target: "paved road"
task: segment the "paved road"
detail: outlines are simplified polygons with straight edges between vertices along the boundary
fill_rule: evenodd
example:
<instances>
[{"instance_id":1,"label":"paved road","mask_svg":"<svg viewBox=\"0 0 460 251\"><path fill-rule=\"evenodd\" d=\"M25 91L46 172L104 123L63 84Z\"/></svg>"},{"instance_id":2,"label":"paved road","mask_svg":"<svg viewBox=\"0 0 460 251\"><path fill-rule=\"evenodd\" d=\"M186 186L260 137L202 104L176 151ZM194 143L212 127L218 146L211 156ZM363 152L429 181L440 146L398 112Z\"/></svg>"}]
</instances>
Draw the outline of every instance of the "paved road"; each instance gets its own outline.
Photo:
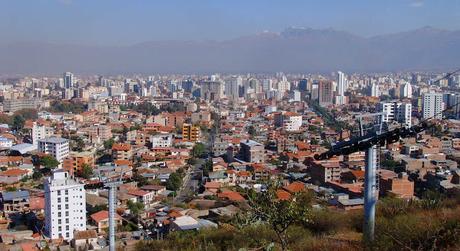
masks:
<instances>
[{"instance_id":1,"label":"paved road","mask_svg":"<svg viewBox=\"0 0 460 251\"><path fill-rule=\"evenodd\" d=\"M174 201L176 203L180 203L184 202L187 197L187 195L192 194L194 194L198 188L199 182L199 180L198 180L201 176L200 171L201 173L201 166L205 163L205 159L197 159L197 163L188 169L184 177L182 186L179 191L178 191Z\"/></svg>"}]
</instances>

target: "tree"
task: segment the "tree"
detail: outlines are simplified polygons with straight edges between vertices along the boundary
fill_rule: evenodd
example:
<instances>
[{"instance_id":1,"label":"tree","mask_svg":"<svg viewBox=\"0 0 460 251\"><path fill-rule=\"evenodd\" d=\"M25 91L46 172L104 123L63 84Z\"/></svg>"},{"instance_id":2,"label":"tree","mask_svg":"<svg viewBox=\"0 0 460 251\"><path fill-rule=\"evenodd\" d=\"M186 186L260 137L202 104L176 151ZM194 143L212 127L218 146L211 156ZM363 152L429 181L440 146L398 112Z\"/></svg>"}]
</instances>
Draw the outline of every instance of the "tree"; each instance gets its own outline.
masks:
<instances>
[{"instance_id":1,"label":"tree","mask_svg":"<svg viewBox=\"0 0 460 251\"><path fill-rule=\"evenodd\" d=\"M268 224L275 233L281 245L282 250L287 250L288 246L288 238L287 231L290 226L297 223L304 224L311 221L311 207L313 196L310 192L301 192L289 195L289 198L280 198L278 195L281 188L281 182L271 182L267 184L267 191L257 193L253 190L249 190L247 194L250 209L244 214L239 216L240 224L245 225L249 225L258 221L262 221Z\"/></svg>"},{"instance_id":2,"label":"tree","mask_svg":"<svg viewBox=\"0 0 460 251\"><path fill-rule=\"evenodd\" d=\"M35 109L23 109L18 111L17 110L14 114L14 115L18 115L25 119L26 120L30 120L30 119L34 120L38 118L38 111Z\"/></svg>"},{"instance_id":3,"label":"tree","mask_svg":"<svg viewBox=\"0 0 460 251\"><path fill-rule=\"evenodd\" d=\"M89 179L93 174L93 170L91 166L87 164L83 164L82 166L81 175L82 178Z\"/></svg>"},{"instance_id":4,"label":"tree","mask_svg":"<svg viewBox=\"0 0 460 251\"><path fill-rule=\"evenodd\" d=\"M40 160L40 165L41 165L45 168L52 169L58 166L59 166L60 162L55 159L54 157L48 155L43 157Z\"/></svg>"},{"instance_id":5,"label":"tree","mask_svg":"<svg viewBox=\"0 0 460 251\"><path fill-rule=\"evenodd\" d=\"M127 204L128 208L130 211L132 215L138 216L140 212L144 209L144 204L140 202L133 202L129 200L128 200Z\"/></svg>"},{"instance_id":6,"label":"tree","mask_svg":"<svg viewBox=\"0 0 460 251\"><path fill-rule=\"evenodd\" d=\"M12 192L17 191L17 188L12 186L8 186L10 187L6 187L6 191L8 192Z\"/></svg>"},{"instance_id":7,"label":"tree","mask_svg":"<svg viewBox=\"0 0 460 251\"><path fill-rule=\"evenodd\" d=\"M13 118L12 124L12 128L16 131L17 131L21 130L24 126L25 122L25 119L20 115L14 115Z\"/></svg>"},{"instance_id":8,"label":"tree","mask_svg":"<svg viewBox=\"0 0 460 251\"><path fill-rule=\"evenodd\" d=\"M212 160L208 160L208 162L207 160L203 166L203 174L204 176L208 176L210 174L208 173L212 171L213 164Z\"/></svg>"},{"instance_id":9,"label":"tree","mask_svg":"<svg viewBox=\"0 0 460 251\"><path fill-rule=\"evenodd\" d=\"M248 130L248 134L253 137L254 136L256 135L256 131L254 126L252 125L250 126L249 126Z\"/></svg>"},{"instance_id":10,"label":"tree","mask_svg":"<svg viewBox=\"0 0 460 251\"><path fill-rule=\"evenodd\" d=\"M168 180L166 184L166 188L169 190L176 191L180 189L182 182L182 178L181 180L180 174L176 173L171 173Z\"/></svg>"},{"instance_id":11,"label":"tree","mask_svg":"<svg viewBox=\"0 0 460 251\"><path fill-rule=\"evenodd\" d=\"M109 139L105 141L104 142L103 144L105 149L107 150L111 149L114 143L114 139L112 138Z\"/></svg>"},{"instance_id":12,"label":"tree","mask_svg":"<svg viewBox=\"0 0 460 251\"><path fill-rule=\"evenodd\" d=\"M206 149L204 144L199 142L197 143L196 143L192 149L192 156L196 158L198 158L204 155Z\"/></svg>"},{"instance_id":13,"label":"tree","mask_svg":"<svg viewBox=\"0 0 460 251\"><path fill-rule=\"evenodd\" d=\"M38 180L42 178L43 176L43 174L38 170L34 170L33 175L32 173L32 177L34 180Z\"/></svg>"}]
</instances>

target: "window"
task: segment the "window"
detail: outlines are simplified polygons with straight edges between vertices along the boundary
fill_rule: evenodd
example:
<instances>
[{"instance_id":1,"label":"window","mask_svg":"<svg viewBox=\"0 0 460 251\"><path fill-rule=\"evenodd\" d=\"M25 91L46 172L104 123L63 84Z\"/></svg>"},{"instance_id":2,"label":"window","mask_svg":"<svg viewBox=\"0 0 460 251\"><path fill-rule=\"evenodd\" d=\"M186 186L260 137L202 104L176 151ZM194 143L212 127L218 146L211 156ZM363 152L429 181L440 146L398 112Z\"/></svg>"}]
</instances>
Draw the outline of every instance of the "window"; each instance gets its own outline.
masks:
<instances>
[{"instance_id":1,"label":"window","mask_svg":"<svg viewBox=\"0 0 460 251\"><path fill-rule=\"evenodd\" d=\"M57 192L58 197L59 196L61 195L61 191L59 189Z\"/></svg>"},{"instance_id":2,"label":"window","mask_svg":"<svg viewBox=\"0 0 460 251\"><path fill-rule=\"evenodd\" d=\"M58 230L59 232L62 231L62 227L60 226L58 226Z\"/></svg>"},{"instance_id":3,"label":"window","mask_svg":"<svg viewBox=\"0 0 460 251\"><path fill-rule=\"evenodd\" d=\"M58 219L58 224L61 224L61 219Z\"/></svg>"},{"instance_id":4,"label":"window","mask_svg":"<svg viewBox=\"0 0 460 251\"><path fill-rule=\"evenodd\" d=\"M61 205L58 205L58 210L61 210Z\"/></svg>"},{"instance_id":5,"label":"window","mask_svg":"<svg viewBox=\"0 0 460 251\"><path fill-rule=\"evenodd\" d=\"M57 202L60 203L61 203L61 198L57 198Z\"/></svg>"},{"instance_id":6,"label":"window","mask_svg":"<svg viewBox=\"0 0 460 251\"><path fill-rule=\"evenodd\" d=\"M68 238L69 237L69 233L67 231L66 233L66 237Z\"/></svg>"},{"instance_id":7,"label":"window","mask_svg":"<svg viewBox=\"0 0 460 251\"><path fill-rule=\"evenodd\" d=\"M69 228L69 225L66 225L66 229L68 232Z\"/></svg>"},{"instance_id":8,"label":"window","mask_svg":"<svg viewBox=\"0 0 460 251\"><path fill-rule=\"evenodd\" d=\"M68 195L68 190L65 190L65 195Z\"/></svg>"},{"instance_id":9,"label":"window","mask_svg":"<svg viewBox=\"0 0 460 251\"><path fill-rule=\"evenodd\" d=\"M66 223L69 223L69 218L66 218Z\"/></svg>"},{"instance_id":10,"label":"window","mask_svg":"<svg viewBox=\"0 0 460 251\"><path fill-rule=\"evenodd\" d=\"M67 210L65 213L66 218L67 217L69 216L69 212Z\"/></svg>"},{"instance_id":11,"label":"window","mask_svg":"<svg viewBox=\"0 0 460 251\"><path fill-rule=\"evenodd\" d=\"M61 212L58 212L58 217L61 217Z\"/></svg>"},{"instance_id":12,"label":"window","mask_svg":"<svg viewBox=\"0 0 460 251\"><path fill-rule=\"evenodd\" d=\"M65 202L68 202L68 197L65 197Z\"/></svg>"},{"instance_id":13,"label":"window","mask_svg":"<svg viewBox=\"0 0 460 251\"><path fill-rule=\"evenodd\" d=\"M65 209L69 209L69 205L67 204L65 204Z\"/></svg>"}]
</instances>

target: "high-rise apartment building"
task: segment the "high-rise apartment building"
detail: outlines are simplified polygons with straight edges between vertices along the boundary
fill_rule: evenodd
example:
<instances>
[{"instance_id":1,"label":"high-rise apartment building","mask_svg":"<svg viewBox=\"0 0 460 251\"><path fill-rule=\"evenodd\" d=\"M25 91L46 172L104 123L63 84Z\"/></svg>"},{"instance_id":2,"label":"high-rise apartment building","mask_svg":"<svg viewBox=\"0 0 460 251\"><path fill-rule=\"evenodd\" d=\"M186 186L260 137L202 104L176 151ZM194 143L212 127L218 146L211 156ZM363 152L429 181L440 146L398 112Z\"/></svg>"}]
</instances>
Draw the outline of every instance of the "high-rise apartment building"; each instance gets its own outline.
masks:
<instances>
[{"instance_id":1,"label":"high-rise apartment building","mask_svg":"<svg viewBox=\"0 0 460 251\"><path fill-rule=\"evenodd\" d=\"M201 98L207 101L214 101L219 100L223 97L224 93L224 89L223 84L221 81L204 81L202 82L201 83Z\"/></svg>"},{"instance_id":2,"label":"high-rise apartment building","mask_svg":"<svg viewBox=\"0 0 460 251\"><path fill-rule=\"evenodd\" d=\"M69 140L64 138L56 137L49 137L42 139L38 140L38 151L52 156L62 164L64 159L69 156Z\"/></svg>"},{"instance_id":3,"label":"high-rise apartment building","mask_svg":"<svg viewBox=\"0 0 460 251\"><path fill-rule=\"evenodd\" d=\"M243 85L243 80L241 76L237 76L239 77L234 77L225 83L225 94L227 97L228 98L232 100L237 100L239 97L239 87Z\"/></svg>"},{"instance_id":4,"label":"high-rise apartment building","mask_svg":"<svg viewBox=\"0 0 460 251\"><path fill-rule=\"evenodd\" d=\"M33 123L32 132L32 142L35 147L38 147L38 142L40 139L44 139L50 137L54 134L54 128L51 127L47 125L35 122Z\"/></svg>"},{"instance_id":5,"label":"high-rise apartment building","mask_svg":"<svg viewBox=\"0 0 460 251\"><path fill-rule=\"evenodd\" d=\"M443 95L440 93L426 93L422 95L422 117L425 119L431 118L438 119L442 119L443 101Z\"/></svg>"},{"instance_id":6,"label":"high-rise apartment building","mask_svg":"<svg viewBox=\"0 0 460 251\"><path fill-rule=\"evenodd\" d=\"M63 74L64 88L66 89L73 88L74 86L74 75L70 72L66 72Z\"/></svg>"},{"instance_id":7,"label":"high-rise apartment building","mask_svg":"<svg viewBox=\"0 0 460 251\"><path fill-rule=\"evenodd\" d=\"M382 120L383 122L388 123L395 121L400 123L404 125L406 127L411 127L412 125L412 121L411 123L412 117L412 104L410 103L394 102L383 102L379 104L379 111L384 113Z\"/></svg>"},{"instance_id":8,"label":"high-rise apartment building","mask_svg":"<svg viewBox=\"0 0 460 251\"><path fill-rule=\"evenodd\" d=\"M332 105L333 99L333 89L332 82L328 81L320 81L318 85L318 95L319 105L323 107L328 107L326 106Z\"/></svg>"},{"instance_id":9,"label":"high-rise apartment building","mask_svg":"<svg viewBox=\"0 0 460 251\"><path fill-rule=\"evenodd\" d=\"M74 231L79 231L86 230L86 200L84 184L78 182L66 172L62 170L58 170L53 173L53 175L44 181L45 201L45 232L48 237L52 239L62 238L66 240L71 240L74 236Z\"/></svg>"},{"instance_id":10,"label":"high-rise apartment building","mask_svg":"<svg viewBox=\"0 0 460 251\"><path fill-rule=\"evenodd\" d=\"M376 83L372 83L371 87L370 88L370 96L373 97L380 97L380 89L378 84Z\"/></svg>"},{"instance_id":11,"label":"high-rise apartment building","mask_svg":"<svg viewBox=\"0 0 460 251\"><path fill-rule=\"evenodd\" d=\"M408 81L400 86L400 97L403 98L412 98L412 86Z\"/></svg>"},{"instance_id":12,"label":"high-rise apartment building","mask_svg":"<svg viewBox=\"0 0 460 251\"><path fill-rule=\"evenodd\" d=\"M344 95L346 91L347 85L345 75L343 72L339 71L338 70L337 79L337 96L344 96Z\"/></svg>"}]
</instances>

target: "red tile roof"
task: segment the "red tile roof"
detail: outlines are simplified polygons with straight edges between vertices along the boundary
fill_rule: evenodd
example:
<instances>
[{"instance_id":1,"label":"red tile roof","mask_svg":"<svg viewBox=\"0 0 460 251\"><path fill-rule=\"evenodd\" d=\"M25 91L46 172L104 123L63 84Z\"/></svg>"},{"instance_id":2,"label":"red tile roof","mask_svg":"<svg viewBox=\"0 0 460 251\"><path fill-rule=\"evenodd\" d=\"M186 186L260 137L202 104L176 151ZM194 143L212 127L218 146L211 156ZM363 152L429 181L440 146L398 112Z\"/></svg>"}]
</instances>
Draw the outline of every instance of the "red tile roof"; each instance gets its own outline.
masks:
<instances>
[{"instance_id":1,"label":"red tile roof","mask_svg":"<svg viewBox=\"0 0 460 251\"><path fill-rule=\"evenodd\" d=\"M277 190L276 194L278 199L281 200L288 200L291 196L292 195L284 190L280 189L278 190Z\"/></svg>"},{"instance_id":2,"label":"red tile roof","mask_svg":"<svg viewBox=\"0 0 460 251\"><path fill-rule=\"evenodd\" d=\"M97 223L98 223L104 220L108 220L109 215L108 211L104 210L103 210L101 211L100 211L91 215L91 219ZM115 218L120 220L122 219L120 215L116 214L115 213Z\"/></svg>"},{"instance_id":3,"label":"red tile roof","mask_svg":"<svg viewBox=\"0 0 460 251\"><path fill-rule=\"evenodd\" d=\"M305 188L305 187L304 183L296 181L284 187L285 190L291 193L296 193L304 190Z\"/></svg>"},{"instance_id":4,"label":"red tile roof","mask_svg":"<svg viewBox=\"0 0 460 251\"><path fill-rule=\"evenodd\" d=\"M119 151L127 151L131 150L131 145L127 144L126 144L118 143L120 144L115 144L112 146L112 150Z\"/></svg>"},{"instance_id":5,"label":"red tile roof","mask_svg":"<svg viewBox=\"0 0 460 251\"><path fill-rule=\"evenodd\" d=\"M20 176L24 175L28 173L28 171L20 169L9 169L5 171L0 173L0 176L6 176L10 177L15 176Z\"/></svg>"},{"instance_id":6,"label":"red tile roof","mask_svg":"<svg viewBox=\"0 0 460 251\"><path fill-rule=\"evenodd\" d=\"M233 191L224 191L218 194L219 199L220 198L225 198L232 201L239 202L244 201L245 199L240 193Z\"/></svg>"},{"instance_id":7,"label":"red tile roof","mask_svg":"<svg viewBox=\"0 0 460 251\"><path fill-rule=\"evenodd\" d=\"M136 196L144 196L150 193L147 191L142 190L138 189L132 189L128 191L128 194Z\"/></svg>"}]
</instances>

